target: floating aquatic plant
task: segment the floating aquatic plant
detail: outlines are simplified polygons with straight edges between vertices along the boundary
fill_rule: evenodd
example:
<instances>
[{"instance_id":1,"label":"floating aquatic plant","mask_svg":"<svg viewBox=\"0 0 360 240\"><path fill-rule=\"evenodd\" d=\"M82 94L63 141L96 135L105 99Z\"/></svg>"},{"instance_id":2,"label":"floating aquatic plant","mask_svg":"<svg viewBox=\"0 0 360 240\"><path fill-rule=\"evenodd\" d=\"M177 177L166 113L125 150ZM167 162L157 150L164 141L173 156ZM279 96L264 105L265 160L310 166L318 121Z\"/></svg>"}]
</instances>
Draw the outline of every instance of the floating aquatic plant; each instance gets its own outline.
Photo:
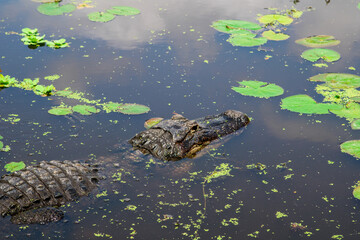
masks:
<instances>
[{"instance_id":1,"label":"floating aquatic plant","mask_svg":"<svg viewBox=\"0 0 360 240\"><path fill-rule=\"evenodd\" d=\"M146 122L145 120L144 126L147 130L148 129L162 121L165 118L156 117L158 118L154 118L148 119Z\"/></svg>"},{"instance_id":2,"label":"floating aquatic plant","mask_svg":"<svg viewBox=\"0 0 360 240\"><path fill-rule=\"evenodd\" d=\"M140 10L136 8L125 6L115 6L108 10L107 11L107 12L115 15L120 15L124 16L135 15L140 14Z\"/></svg>"},{"instance_id":3,"label":"floating aquatic plant","mask_svg":"<svg viewBox=\"0 0 360 240\"><path fill-rule=\"evenodd\" d=\"M100 112L100 110L93 106L87 105L75 105L77 106L73 106L72 109L75 112L79 113L83 115L91 115L91 114Z\"/></svg>"},{"instance_id":4,"label":"floating aquatic plant","mask_svg":"<svg viewBox=\"0 0 360 240\"><path fill-rule=\"evenodd\" d=\"M322 59L327 62L332 62L336 61L340 59L340 54L337 52L333 50L329 49L315 48L316 49L311 49L304 51L301 55L301 57L312 62L314 62L320 59Z\"/></svg>"},{"instance_id":5,"label":"floating aquatic plant","mask_svg":"<svg viewBox=\"0 0 360 240\"><path fill-rule=\"evenodd\" d=\"M352 121L351 124L351 128L354 130L360 130L360 119L356 119Z\"/></svg>"},{"instance_id":6,"label":"floating aquatic plant","mask_svg":"<svg viewBox=\"0 0 360 240\"><path fill-rule=\"evenodd\" d=\"M13 172L18 171L26 167L25 163L22 161L20 162L12 162L8 163L4 166L5 170L9 172Z\"/></svg>"},{"instance_id":7,"label":"floating aquatic plant","mask_svg":"<svg viewBox=\"0 0 360 240\"><path fill-rule=\"evenodd\" d=\"M48 96L52 95L55 90L55 87L53 85L45 86L41 85L37 85L34 89L34 93L38 95L47 96Z\"/></svg>"},{"instance_id":8,"label":"floating aquatic plant","mask_svg":"<svg viewBox=\"0 0 360 240\"><path fill-rule=\"evenodd\" d=\"M342 152L349 154L355 157L356 158L360 158L360 140L349 140L351 141L347 141L341 144L340 147Z\"/></svg>"},{"instance_id":9,"label":"floating aquatic plant","mask_svg":"<svg viewBox=\"0 0 360 240\"><path fill-rule=\"evenodd\" d=\"M330 103L317 103L314 99L307 95L295 95L282 99L281 108L284 109L295 112L307 114L329 114L329 110L337 109L341 109L342 107L341 105Z\"/></svg>"},{"instance_id":10,"label":"floating aquatic plant","mask_svg":"<svg viewBox=\"0 0 360 240\"><path fill-rule=\"evenodd\" d=\"M72 4L70 4L60 5L59 2L56 2L52 3L46 3L39 5L37 9L38 11L39 12L45 15L52 15L50 16L57 15L62 15L65 13L69 13L75 10L76 8L76 6Z\"/></svg>"},{"instance_id":11,"label":"floating aquatic plant","mask_svg":"<svg viewBox=\"0 0 360 240\"><path fill-rule=\"evenodd\" d=\"M45 76L44 78L45 80L54 81L60 78L61 77L57 74L53 75Z\"/></svg>"},{"instance_id":12,"label":"floating aquatic plant","mask_svg":"<svg viewBox=\"0 0 360 240\"><path fill-rule=\"evenodd\" d=\"M355 198L360 200L360 184L354 188L353 191L353 195Z\"/></svg>"},{"instance_id":13,"label":"floating aquatic plant","mask_svg":"<svg viewBox=\"0 0 360 240\"><path fill-rule=\"evenodd\" d=\"M8 75L2 76L4 75L0 74L0 88L6 88L14 86L16 83L17 85L17 80L15 78L11 77Z\"/></svg>"},{"instance_id":14,"label":"floating aquatic plant","mask_svg":"<svg viewBox=\"0 0 360 240\"><path fill-rule=\"evenodd\" d=\"M49 110L48 111L49 114L56 115L66 115L71 114L73 113L72 108L64 105L62 105L60 106L54 107Z\"/></svg>"},{"instance_id":15,"label":"floating aquatic plant","mask_svg":"<svg viewBox=\"0 0 360 240\"><path fill-rule=\"evenodd\" d=\"M339 109L331 109L331 112L340 117L346 118L349 122L351 122L355 119L359 119L360 117L360 104L353 102L351 102Z\"/></svg>"},{"instance_id":16,"label":"floating aquatic plant","mask_svg":"<svg viewBox=\"0 0 360 240\"><path fill-rule=\"evenodd\" d=\"M7 152L11 150L10 146L8 145L5 146L3 142L1 140L0 142L0 151L5 152ZM0 140L4 139L3 138L0 134Z\"/></svg>"},{"instance_id":17,"label":"floating aquatic plant","mask_svg":"<svg viewBox=\"0 0 360 240\"><path fill-rule=\"evenodd\" d=\"M338 45L340 42L340 40L337 40L333 37L335 36L327 35L314 35L316 36L312 36L296 40L295 43L303 45L307 47L317 48L322 47L328 47Z\"/></svg>"},{"instance_id":18,"label":"floating aquatic plant","mask_svg":"<svg viewBox=\"0 0 360 240\"><path fill-rule=\"evenodd\" d=\"M114 19L115 17L115 15L107 12L93 12L88 14L88 18L90 21L99 22L108 22Z\"/></svg>"},{"instance_id":19,"label":"floating aquatic plant","mask_svg":"<svg viewBox=\"0 0 360 240\"><path fill-rule=\"evenodd\" d=\"M33 80L29 78L25 78L22 82L19 83L20 87L25 90L32 90L37 86L39 82L39 78L36 78Z\"/></svg>"},{"instance_id":20,"label":"floating aquatic plant","mask_svg":"<svg viewBox=\"0 0 360 240\"><path fill-rule=\"evenodd\" d=\"M282 33L275 33L274 31L270 30L263 32L262 35L264 37L268 39L268 40L279 41L285 40L289 38L290 36L286 34Z\"/></svg>"},{"instance_id":21,"label":"floating aquatic plant","mask_svg":"<svg viewBox=\"0 0 360 240\"><path fill-rule=\"evenodd\" d=\"M121 104L117 109L117 111L122 113L125 114L135 115L140 114L146 113L150 111L150 108L144 105L143 105L132 103Z\"/></svg>"},{"instance_id":22,"label":"floating aquatic plant","mask_svg":"<svg viewBox=\"0 0 360 240\"><path fill-rule=\"evenodd\" d=\"M254 34L232 34L228 40L227 41L231 43L234 46L248 47L259 46L265 44L267 41L267 39L263 37L260 37L256 38Z\"/></svg>"},{"instance_id":23,"label":"floating aquatic plant","mask_svg":"<svg viewBox=\"0 0 360 240\"><path fill-rule=\"evenodd\" d=\"M261 26L256 23L246 21L236 20L220 20L213 22L211 26L212 27L217 30L221 32L230 33L230 34L237 33L249 33L248 29L249 30L260 30L261 28Z\"/></svg>"},{"instance_id":24,"label":"floating aquatic plant","mask_svg":"<svg viewBox=\"0 0 360 240\"><path fill-rule=\"evenodd\" d=\"M45 35L41 36L39 35L38 30L37 28L33 29L27 28L23 28L21 34L19 35L24 37L21 40L25 45L34 47L34 48L45 45L46 41L44 38L45 38Z\"/></svg>"},{"instance_id":25,"label":"floating aquatic plant","mask_svg":"<svg viewBox=\"0 0 360 240\"><path fill-rule=\"evenodd\" d=\"M293 19L288 16L284 15L276 14L271 14L262 16L258 19L259 22L268 25L274 25L278 24L287 25L291 24L293 21Z\"/></svg>"},{"instance_id":26,"label":"floating aquatic plant","mask_svg":"<svg viewBox=\"0 0 360 240\"><path fill-rule=\"evenodd\" d=\"M62 38L62 39L50 41L46 41L46 45L49 47L56 49L62 48L69 47L69 45L66 41L66 39Z\"/></svg>"},{"instance_id":27,"label":"floating aquatic plant","mask_svg":"<svg viewBox=\"0 0 360 240\"><path fill-rule=\"evenodd\" d=\"M263 98L267 98L282 95L284 92L283 88L275 84L271 84L266 82L256 81L240 81L242 82L237 82L241 85L238 87L232 87L232 91L233 90L243 95L256 97Z\"/></svg>"},{"instance_id":28,"label":"floating aquatic plant","mask_svg":"<svg viewBox=\"0 0 360 240\"><path fill-rule=\"evenodd\" d=\"M360 87L360 76L352 74L342 73L326 73L324 74L319 74L309 78L309 81L320 82L325 82L326 85L332 88L341 89L352 88L356 88Z\"/></svg>"},{"instance_id":29,"label":"floating aquatic plant","mask_svg":"<svg viewBox=\"0 0 360 240\"><path fill-rule=\"evenodd\" d=\"M299 18L303 15L303 11L297 10L293 8L294 9L287 10L287 12L291 17L295 18Z\"/></svg>"},{"instance_id":30,"label":"floating aquatic plant","mask_svg":"<svg viewBox=\"0 0 360 240\"><path fill-rule=\"evenodd\" d=\"M216 166L215 170L212 172L207 176L203 179L205 180L204 183L209 183L214 179L225 176L233 176L231 175L230 174L231 169L228 163L223 163L218 166Z\"/></svg>"}]
</instances>

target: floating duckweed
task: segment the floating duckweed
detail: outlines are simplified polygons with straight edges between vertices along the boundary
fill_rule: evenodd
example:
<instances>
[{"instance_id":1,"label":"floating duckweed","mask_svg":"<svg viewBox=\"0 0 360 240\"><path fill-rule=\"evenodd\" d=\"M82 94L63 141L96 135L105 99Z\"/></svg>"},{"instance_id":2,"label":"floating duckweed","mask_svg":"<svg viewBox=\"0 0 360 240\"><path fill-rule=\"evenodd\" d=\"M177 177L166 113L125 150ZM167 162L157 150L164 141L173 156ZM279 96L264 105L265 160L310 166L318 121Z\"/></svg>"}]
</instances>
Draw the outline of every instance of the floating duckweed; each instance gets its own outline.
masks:
<instances>
[{"instance_id":1,"label":"floating duckweed","mask_svg":"<svg viewBox=\"0 0 360 240\"><path fill-rule=\"evenodd\" d=\"M285 40L289 38L290 36L286 34L280 33L275 33L274 31L270 30L263 32L262 35L264 37L268 39L268 40L279 41Z\"/></svg>"},{"instance_id":2,"label":"floating duckweed","mask_svg":"<svg viewBox=\"0 0 360 240\"><path fill-rule=\"evenodd\" d=\"M275 14L268 14L270 15L265 15L260 17L258 20L261 23L266 24L270 24L272 25L277 24L288 25L292 23L293 21L293 19L285 15Z\"/></svg>"},{"instance_id":3,"label":"floating duckweed","mask_svg":"<svg viewBox=\"0 0 360 240\"><path fill-rule=\"evenodd\" d=\"M332 109L341 109L342 107L341 105L328 103L317 103L314 99L307 95L295 95L282 99L281 108L284 109L295 112L309 114L329 114L329 110Z\"/></svg>"},{"instance_id":4,"label":"floating duckweed","mask_svg":"<svg viewBox=\"0 0 360 240\"><path fill-rule=\"evenodd\" d=\"M18 171L26 167L25 163L22 161L20 162L11 162L5 165L4 168L9 172L13 172Z\"/></svg>"},{"instance_id":5,"label":"floating duckweed","mask_svg":"<svg viewBox=\"0 0 360 240\"><path fill-rule=\"evenodd\" d=\"M276 215L276 218L279 218L288 217L288 215L279 211L277 211L275 215Z\"/></svg>"},{"instance_id":6,"label":"floating duckweed","mask_svg":"<svg viewBox=\"0 0 360 240\"><path fill-rule=\"evenodd\" d=\"M53 75L45 76L44 79L46 80L53 81L58 79L61 77L57 74Z\"/></svg>"},{"instance_id":7,"label":"floating duckweed","mask_svg":"<svg viewBox=\"0 0 360 240\"><path fill-rule=\"evenodd\" d=\"M204 182L210 183L212 180L223 176L231 176L230 173L231 169L229 165L229 164L222 163L220 166L216 166L215 170L210 174L204 178L205 180Z\"/></svg>"},{"instance_id":8,"label":"floating duckweed","mask_svg":"<svg viewBox=\"0 0 360 240\"><path fill-rule=\"evenodd\" d=\"M256 97L263 98L268 98L276 96L282 95L284 92L283 88L275 84L271 84L266 82L256 81L243 81L241 82L237 82L241 85L238 87L232 87L232 91L233 90L243 95Z\"/></svg>"},{"instance_id":9,"label":"floating duckweed","mask_svg":"<svg viewBox=\"0 0 360 240\"><path fill-rule=\"evenodd\" d=\"M317 48L320 47L328 47L337 45L341 42L340 41L335 39L334 36L326 35L314 35L316 36L312 36L296 40L295 43L303 45L307 47Z\"/></svg>"},{"instance_id":10,"label":"floating duckweed","mask_svg":"<svg viewBox=\"0 0 360 240\"><path fill-rule=\"evenodd\" d=\"M333 62L339 60L341 56L340 55L339 53L333 50L329 49L315 48L316 49L311 49L304 51L301 55L301 57L309 61L314 62L320 59L322 59L327 62Z\"/></svg>"},{"instance_id":11,"label":"floating duckweed","mask_svg":"<svg viewBox=\"0 0 360 240\"><path fill-rule=\"evenodd\" d=\"M353 195L355 198L360 200L360 185L359 185L355 187L353 191Z\"/></svg>"}]
</instances>

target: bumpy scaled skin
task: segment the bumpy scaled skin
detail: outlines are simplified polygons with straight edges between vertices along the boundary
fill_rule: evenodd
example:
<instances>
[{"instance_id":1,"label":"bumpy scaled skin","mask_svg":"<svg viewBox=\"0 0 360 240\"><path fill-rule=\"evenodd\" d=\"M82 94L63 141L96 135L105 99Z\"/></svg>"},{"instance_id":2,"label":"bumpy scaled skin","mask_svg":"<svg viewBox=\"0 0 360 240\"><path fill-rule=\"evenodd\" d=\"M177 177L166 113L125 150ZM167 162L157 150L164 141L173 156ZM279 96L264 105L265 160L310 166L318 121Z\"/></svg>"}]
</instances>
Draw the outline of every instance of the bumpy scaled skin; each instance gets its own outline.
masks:
<instances>
[{"instance_id":1,"label":"bumpy scaled skin","mask_svg":"<svg viewBox=\"0 0 360 240\"><path fill-rule=\"evenodd\" d=\"M100 178L97 173L97 168L90 165L73 161L53 161L47 162L44 161L35 166L29 166L19 171L2 176L0 180L0 212L3 217L7 215L12 215L12 222L19 224L44 223L52 221L58 221L63 217L63 213L59 210L52 208L53 209L43 207L60 206L67 202L77 200L79 197L84 196L91 192L95 187Z\"/></svg>"},{"instance_id":2,"label":"bumpy scaled skin","mask_svg":"<svg viewBox=\"0 0 360 240\"><path fill-rule=\"evenodd\" d=\"M186 157L193 157L196 153L207 145L212 141L234 132L247 125L250 121L246 114L233 110L228 110L223 113L216 115L200 118L193 120L189 120L181 115L177 114L170 119L162 121L151 128L135 135L129 142L136 149L138 149L145 154L150 154L162 160L179 160Z\"/></svg>"}]
</instances>

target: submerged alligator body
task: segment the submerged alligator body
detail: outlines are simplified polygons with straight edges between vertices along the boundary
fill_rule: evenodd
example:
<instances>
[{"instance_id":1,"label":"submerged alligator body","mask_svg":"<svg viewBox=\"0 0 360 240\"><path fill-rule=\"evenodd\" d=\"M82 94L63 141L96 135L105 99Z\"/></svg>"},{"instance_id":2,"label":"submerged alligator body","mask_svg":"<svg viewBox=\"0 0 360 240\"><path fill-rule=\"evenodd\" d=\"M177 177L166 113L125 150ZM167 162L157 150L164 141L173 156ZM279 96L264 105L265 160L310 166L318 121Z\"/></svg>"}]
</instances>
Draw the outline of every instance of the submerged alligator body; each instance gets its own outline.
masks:
<instances>
[{"instance_id":1,"label":"submerged alligator body","mask_svg":"<svg viewBox=\"0 0 360 240\"><path fill-rule=\"evenodd\" d=\"M45 223L61 220L64 215L62 211L53 207L58 207L68 202L77 200L81 197L89 194L93 189L97 187L97 183L101 178L98 174L99 169L97 164L82 163L78 161L58 161L54 160L49 162L44 161L37 165L33 166L29 166L19 171L2 176L0 180L0 213L3 217L11 214L11 222L18 224ZM167 160L178 160L187 157L192 157L204 147L214 140L234 132L245 126L249 123L248 117L239 111L229 110L221 114L201 118L193 120L189 120L178 114L174 115L170 120L164 120L151 128L137 134L128 142L135 148L145 154L150 154L160 159Z\"/></svg>"}]
</instances>

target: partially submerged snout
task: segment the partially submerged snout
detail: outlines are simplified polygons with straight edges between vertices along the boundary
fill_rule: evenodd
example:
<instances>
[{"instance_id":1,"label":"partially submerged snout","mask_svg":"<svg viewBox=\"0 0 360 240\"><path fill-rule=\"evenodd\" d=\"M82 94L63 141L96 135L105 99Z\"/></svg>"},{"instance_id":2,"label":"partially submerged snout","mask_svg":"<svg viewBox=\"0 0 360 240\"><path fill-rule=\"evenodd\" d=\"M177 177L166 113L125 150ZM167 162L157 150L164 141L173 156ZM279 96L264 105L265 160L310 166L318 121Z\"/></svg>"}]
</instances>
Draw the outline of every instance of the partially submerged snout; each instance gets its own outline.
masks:
<instances>
[{"instance_id":1,"label":"partially submerged snout","mask_svg":"<svg viewBox=\"0 0 360 240\"><path fill-rule=\"evenodd\" d=\"M189 120L179 114L175 115L170 119L164 120L151 128L137 134L133 138L128 141L134 148L139 150L145 154L150 154L160 159L167 160L179 160L186 157L192 157L199 151L213 141L234 132L247 125L250 121L246 114L235 110L228 110L223 113L204 117L193 120Z\"/></svg>"}]
</instances>

